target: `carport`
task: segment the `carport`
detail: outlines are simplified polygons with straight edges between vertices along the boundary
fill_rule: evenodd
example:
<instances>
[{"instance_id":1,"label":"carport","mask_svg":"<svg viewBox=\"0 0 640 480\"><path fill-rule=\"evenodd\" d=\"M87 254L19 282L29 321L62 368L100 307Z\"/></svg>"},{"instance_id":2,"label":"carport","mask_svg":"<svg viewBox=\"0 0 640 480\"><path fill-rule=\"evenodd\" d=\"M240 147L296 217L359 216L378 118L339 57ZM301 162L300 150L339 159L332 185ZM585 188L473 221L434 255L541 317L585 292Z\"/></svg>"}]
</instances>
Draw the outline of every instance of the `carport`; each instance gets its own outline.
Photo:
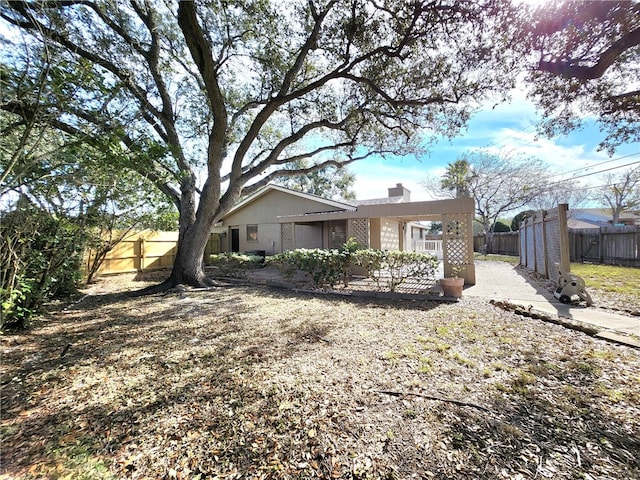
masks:
<instances>
[{"instance_id":1,"label":"carport","mask_svg":"<svg viewBox=\"0 0 640 480\"><path fill-rule=\"evenodd\" d=\"M447 200L359 205L355 211L344 211L313 213L278 217L281 229L283 251L295 249L297 231L323 227L324 244L331 248L337 248L347 239L353 237L357 242L370 248L387 250L396 246L400 250L409 250L410 246L406 245L404 231L410 222L429 221L443 222L442 248L444 275L450 277L457 270L459 276L464 278L467 285L474 285L476 281L473 250L473 233L472 224L474 213L474 200L469 198Z\"/></svg>"}]
</instances>

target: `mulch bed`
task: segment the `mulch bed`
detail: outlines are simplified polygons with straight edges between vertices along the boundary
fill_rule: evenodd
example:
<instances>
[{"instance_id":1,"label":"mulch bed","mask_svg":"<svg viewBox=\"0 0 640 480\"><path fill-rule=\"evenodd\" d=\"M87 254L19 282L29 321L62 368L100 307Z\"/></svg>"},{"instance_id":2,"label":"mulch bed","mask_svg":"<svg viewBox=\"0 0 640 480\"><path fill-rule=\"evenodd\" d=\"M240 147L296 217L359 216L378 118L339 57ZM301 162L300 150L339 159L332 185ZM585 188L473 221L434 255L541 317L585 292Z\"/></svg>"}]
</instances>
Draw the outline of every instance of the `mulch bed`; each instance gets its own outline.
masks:
<instances>
[{"instance_id":1,"label":"mulch bed","mask_svg":"<svg viewBox=\"0 0 640 480\"><path fill-rule=\"evenodd\" d=\"M640 352L555 325L514 314L474 298L452 303L351 298L313 295L251 285L232 285L206 290L180 290L161 295L133 298L125 293L159 280L163 273L148 275L107 277L89 288L78 302L54 309L28 332L2 335L2 478L290 478L587 479L640 478Z\"/></svg>"}]
</instances>

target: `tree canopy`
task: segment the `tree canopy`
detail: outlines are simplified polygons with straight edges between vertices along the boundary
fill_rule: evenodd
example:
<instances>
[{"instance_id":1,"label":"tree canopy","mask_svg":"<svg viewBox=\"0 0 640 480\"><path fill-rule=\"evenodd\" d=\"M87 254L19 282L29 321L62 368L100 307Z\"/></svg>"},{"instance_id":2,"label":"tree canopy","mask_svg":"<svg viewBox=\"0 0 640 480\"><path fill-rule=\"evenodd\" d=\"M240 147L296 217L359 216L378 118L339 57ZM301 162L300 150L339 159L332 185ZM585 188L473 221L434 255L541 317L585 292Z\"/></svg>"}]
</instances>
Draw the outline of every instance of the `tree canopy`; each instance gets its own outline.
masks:
<instances>
[{"instance_id":1,"label":"tree canopy","mask_svg":"<svg viewBox=\"0 0 640 480\"><path fill-rule=\"evenodd\" d=\"M640 167L629 169L618 174L608 174L605 178L605 184L600 191L595 194L594 199L605 203L611 210L614 224L619 223L619 218L623 211L633 209L640 206Z\"/></svg>"},{"instance_id":2,"label":"tree canopy","mask_svg":"<svg viewBox=\"0 0 640 480\"><path fill-rule=\"evenodd\" d=\"M424 2L345 0L279 2L207 0L171 3L75 1L58 2L4 2L0 10L3 21L23 34L13 48L40 48L44 55L46 85L56 84L59 89L50 95L3 99L2 108L27 120L42 112L38 120L67 133L93 138L113 136L130 155L126 168L148 179L177 205L180 215L180 234L175 266L168 284L206 282L200 260L211 228L238 199L278 177L297 175L291 163L306 160L319 170L328 166L343 166L368 155L401 154L418 147L417 136L453 135L459 131L478 102L513 85L512 61L502 44L508 37L510 5L492 0ZM27 56L2 57L11 69L28 61ZM55 101L56 94L64 97L64 102Z\"/></svg>"},{"instance_id":3,"label":"tree canopy","mask_svg":"<svg viewBox=\"0 0 640 480\"><path fill-rule=\"evenodd\" d=\"M524 55L530 58L532 51L534 64L530 67L529 80L532 86L531 96L541 109L544 118L540 125L543 133L550 136L562 134L579 127L589 118L595 118L607 136L600 145L611 153L621 144L640 141L640 3L632 1L596 1L570 0L565 2L546 2L529 14L518 18L525 20L521 30L527 33L521 45Z\"/></svg>"},{"instance_id":4,"label":"tree canopy","mask_svg":"<svg viewBox=\"0 0 640 480\"><path fill-rule=\"evenodd\" d=\"M356 196L353 187L355 180L355 175L345 167L339 168L332 166L327 166L318 170L312 165L308 165L303 161L295 162L290 168L297 169L298 175L294 177L285 177L275 180L275 183L291 189L326 198L330 198L338 200L355 200Z\"/></svg>"}]
</instances>

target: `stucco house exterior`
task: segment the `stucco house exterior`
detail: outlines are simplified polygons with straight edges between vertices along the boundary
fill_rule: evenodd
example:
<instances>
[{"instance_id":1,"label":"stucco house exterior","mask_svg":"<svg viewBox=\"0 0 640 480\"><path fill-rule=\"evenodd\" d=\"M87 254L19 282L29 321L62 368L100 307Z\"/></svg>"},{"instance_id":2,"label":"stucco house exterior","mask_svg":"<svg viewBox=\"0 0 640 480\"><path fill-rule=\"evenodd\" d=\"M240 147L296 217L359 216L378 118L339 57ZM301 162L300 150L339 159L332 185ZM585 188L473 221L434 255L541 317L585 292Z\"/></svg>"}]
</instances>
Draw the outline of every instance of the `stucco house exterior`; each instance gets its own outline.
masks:
<instances>
[{"instance_id":1,"label":"stucco house exterior","mask_svg":"<svg viewBox=\"0 0 640 480\"><path fill-rule=\"evenodd\" d=\"M459 275L464 277L467 284L475 284L475 268L473 262L472 225L474 205L470 198L424 202L410 202L410 191L400 184L388 189L388 197L347 203L324 198L270 184L239 202L214 228L212 232L220 237L220 251L225 252L258 252L270 255L299 248L339 248L352 236L360 243L374 249L424 251L426 244L423 239L426 228L420 221L443 221L442 257L445 275L451 275L453 265L461 268Z\"/></svg>"}]
</instances>

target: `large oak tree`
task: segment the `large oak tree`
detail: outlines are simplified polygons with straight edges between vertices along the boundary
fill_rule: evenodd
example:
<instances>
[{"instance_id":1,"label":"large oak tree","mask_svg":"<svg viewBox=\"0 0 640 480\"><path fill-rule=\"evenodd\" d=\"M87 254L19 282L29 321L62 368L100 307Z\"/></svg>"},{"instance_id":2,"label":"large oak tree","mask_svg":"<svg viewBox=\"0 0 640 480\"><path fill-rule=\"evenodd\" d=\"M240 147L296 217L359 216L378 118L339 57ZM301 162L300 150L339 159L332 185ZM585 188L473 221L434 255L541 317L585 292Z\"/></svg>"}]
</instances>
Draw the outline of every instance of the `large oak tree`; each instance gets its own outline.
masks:
<instances>
[{"instance_id":1,"label":"large oak tree","mask_svg":"<svg viewBox=\"0 0 640 480\"><path fill-rule=\"evenodd\" d=\"M482 99L513 86L511 60L500 42L508 40L508 3L491 1L319 0L277 1L256 0L144 1L69 0L65 1L5 2L1 8L2 21L21 32L11 48L21 49L21 38L55 52L55 64L50 65L48 76L69 80L57 84L65 90L65 103L27 96L3 100L2 109L30 119L36 111L44 112L40 119L71 135L116 138L122 148L131 153L126 168L143 175L174 202L180 214L180 235L174 267L164 287L180 283L202 285L208 282L200 264L210 229L239 199L277 178L301 173L289 167L297 161L312 169L346 165L367 155L401 154L415 149L425 137L456 134ZM20 62L3 54L3 63L20 70Z\"/></svg>"}]
</instances>

